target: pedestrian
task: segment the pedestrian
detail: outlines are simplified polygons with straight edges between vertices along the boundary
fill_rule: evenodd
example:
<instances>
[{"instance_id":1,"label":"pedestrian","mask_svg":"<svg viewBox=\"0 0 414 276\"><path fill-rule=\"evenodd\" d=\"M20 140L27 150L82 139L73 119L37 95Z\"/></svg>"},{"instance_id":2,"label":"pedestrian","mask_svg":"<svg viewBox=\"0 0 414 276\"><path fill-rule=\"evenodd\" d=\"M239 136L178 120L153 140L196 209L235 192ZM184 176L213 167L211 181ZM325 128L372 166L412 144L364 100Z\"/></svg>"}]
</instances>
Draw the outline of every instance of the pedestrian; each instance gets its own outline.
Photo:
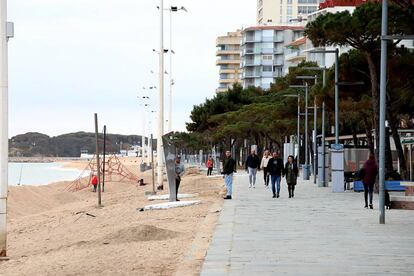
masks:
<instances>
[{"instance_id":1,"label":"pedestrian","mask_svg":"<svg viewBox=\"0 0 414 276\"><path fill-rule=\"evenodd\" d=\"M271 179L272 190L273 194L273 198L279 198L280 192L280 186L281 178L283 175L284 169L283 165L283 161L280 157L280 153L279 151L275 151L274 153L273 151L272 157L268 162L268 166L267 166ZM275 186L276 183L276 188Z\"/></svg>"},{"instance_id":2,"label":"pedestrian","mask_svg":"<svg viewBox=\"0 0 414 276\"><path fill-rule=\"evenodd\" d=\"M255 188L256 178L257 171L259 167L260 163L259 157L256 155L256 151L253 149L248 157L246 161L246 171L248 172L249 176L249 188Z\"/></svg>"},{"instance_id":3,"label":"pedestrian","mask_svg":"<svg viewBox=\"0 0 414 276\"><path fill-rule=\"evenodd\" d=\"M93 174L91 179L91 183L93 186L93 192L96 192L97 191L98 179L96 175L94 174Z\"/></svg>"},{"instance_id":4,"label":"pedestrian","mask_svg":"<svg viewBox=\"0 0 414 276\"><path fill-rule=\"evenodd\" d=\"M176 201L179 201L178 197L178 193L179 185L180 187L181 178L184 174L185 170L184 166L181 162L181 156L178 155L176 158L175 166L176 180Z\"/></svg>"},{"instance_id":5,"label":"pedestrian","mask_svg":"<svg viewBox=\"0 0 414 276\"><path fill-rule=\"evenodd\" d=\"M294 197L294 193L295 187L297 183L297 178L299 174L299 172L297 164L294 159L293 155L288 155L288 160L285 165L284 170L284 174L286 178L286 181L288 186L289 198L293 198Z\"/></svg>"},{"instance_id":6,"label":"pedestrian","mask_svg":"<svg viewBox=\"0 0 414 276\"><path fill-rule=\"evenodd\" d=\"M269 175L267 165L268 167L268 163L271 158L268 150L265 150L263 158L262 157L260 168L263 169L264 183L264 184L268 189L269 181Z\"/></svg>"},{"instance_id":7,"label":"pedestrian","mask_svg":"<svg viewBox=\"0 0 414 276\"><path fill-rule=\"evenodd\" d=\"M368 208L368 194L369 196L369 208L373 210L373 194L374 184L375 184L378 171L378 168L376 163L375 156L374 154L370 154L368 159L364 164L361 176L364 187L364 192L365 208Z\"/></svg>"},{"instance_id":8,"label":"pedestrian","mask_svg":"<svg viewBox=\"0 0 414 276\"><path fill-rule=\"evenodd\" d=\"M231 153L230 151L226 151L226 155L224 160L223 163L223 172L222 172L226 187L227 191L226 197L223 198L225 199L232 199L232 189L233 173L236 172L236 164L235 160L231 157Z\"/></svg>"},{"instance_id":9,"label":"pedestrian","mask_svg":"<svg viewBox=\"0 0 414 276\"><path fill-rule=\"evenodd\" d=\"M214 162L211 156L209 156L207 162L206 161L207 172L207 176L211 176L212 175L212 171L214 166Z\"/></svg>"}]
</instances>

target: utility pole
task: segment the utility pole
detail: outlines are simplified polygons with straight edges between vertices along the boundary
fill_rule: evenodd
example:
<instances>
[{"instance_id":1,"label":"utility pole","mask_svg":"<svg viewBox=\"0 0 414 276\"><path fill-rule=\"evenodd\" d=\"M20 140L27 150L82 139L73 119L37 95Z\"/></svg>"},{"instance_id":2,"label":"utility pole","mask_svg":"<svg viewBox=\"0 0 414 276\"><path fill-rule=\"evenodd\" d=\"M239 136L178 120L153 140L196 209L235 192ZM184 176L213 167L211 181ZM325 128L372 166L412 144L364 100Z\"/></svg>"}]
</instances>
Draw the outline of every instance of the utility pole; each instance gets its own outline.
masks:
<instances>
[{"instance_id":1,"label":"utility pole","mask_svg":"<svg viewBox=\"0 0 414 276\"><path fill-rule=\"evenodd\" d=\"M13 23L7 21L7 0L2 0L0 3L0 55L1 62L0 73L0 138L0 214L0 260L7 260L7 206L8 184L8 39L14 36Z\"/></svg>"},{"instance_id":2,"label":"utility pole","mask_svg":"<svg viewBox=\"0 0 414 276\"><path fill-rule=\"evenodd\" d=\"M96 144L96 157L97 169L98 187L97 185L98 193L98 207L101 207L101 186L100 169L100 165L99 150L99 146L98 139L99 141L98 130L98 116L96 112L94 115L95 122L95 126Z\"/></svg>"},{"instance_id":3,"label":"utility pole","mask_svg":"<svg viewBox=\"0 0 414 276\"><path fill-rule=\"evenodd\" d=\"M308 145L308 101L308 84L306 81L305 88L305 166L303 175L303 179L305 180L309 180L309 164Z\"/></svg>"},{"instance_id":4,"label":"utility pole","mask_svg":"<svg viewBox=\"0 0 414 276\"><path fill-rule=\"evenodd\" d=\"M388 0L382 0L382 18L381 33L382 37L381 44L381 60L380 83L380 114L379 123L380 127L379 138L379 183L380 187L379 196L379 202L380 216L379 220L380 224L385 224L385 130L386 108L386 98L387 64L387 44L388 42L385 37L387 35L388 23Z\"/></svg>"},{"instance_id":5,"label":"utility pole","mask_svg":"<svg viewBox=\"0 0 414 276\"><path fill-rule=\"evenodd\" d=\"M157 147L157 181L158 187L163 187L163 144L162 137L164 134L164 33L163 35L164 29L164 20L163 16L164 10L164 1L160 0L160 5L159 9L160 13L160 38L159 61L159 97L158 124Z\"/></svg>"},{"instance_id":6,"label":"utility pole","mask_svg":"<svg viewBox=\"0 0 414 276\"><path fill-rule=\"evenodd\" d=\"M337 47L335 50L335 144L339 144L339 50Z\"/></svg>"}]
</instances>

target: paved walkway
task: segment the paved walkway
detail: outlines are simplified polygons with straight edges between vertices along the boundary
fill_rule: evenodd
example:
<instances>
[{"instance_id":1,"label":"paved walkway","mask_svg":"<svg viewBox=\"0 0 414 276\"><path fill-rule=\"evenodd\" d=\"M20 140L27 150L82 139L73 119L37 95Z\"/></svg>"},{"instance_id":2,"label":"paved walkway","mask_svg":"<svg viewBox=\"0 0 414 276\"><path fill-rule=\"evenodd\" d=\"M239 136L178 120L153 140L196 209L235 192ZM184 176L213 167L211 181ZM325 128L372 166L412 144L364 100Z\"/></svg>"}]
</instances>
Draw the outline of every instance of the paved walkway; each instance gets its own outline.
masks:
<instances>
[{"instance_id":1,"label":"paved walkway","mask_svg":"<svg viewBox=\"0 0 414 276\"><path fill-rule=\"evenodd\" d=\"M258 184L256 189L248 189L248 176L235 176L233 199L225 202L223 209L202 269L201 276L224 275L255 275L259 276L288 274L295 275L414 275L414 211L391 210L386 213L386 225L379 225L378 198L374 198L374 210L363 209L363 194L351 192L333 194L330 188L319 188L310 181L300 181L297 186L294 199L288 199L286 183L282 180L281 198L273 200L271 191L264 188L262 176L258 175Z\"/></svg>"}]
</instances>

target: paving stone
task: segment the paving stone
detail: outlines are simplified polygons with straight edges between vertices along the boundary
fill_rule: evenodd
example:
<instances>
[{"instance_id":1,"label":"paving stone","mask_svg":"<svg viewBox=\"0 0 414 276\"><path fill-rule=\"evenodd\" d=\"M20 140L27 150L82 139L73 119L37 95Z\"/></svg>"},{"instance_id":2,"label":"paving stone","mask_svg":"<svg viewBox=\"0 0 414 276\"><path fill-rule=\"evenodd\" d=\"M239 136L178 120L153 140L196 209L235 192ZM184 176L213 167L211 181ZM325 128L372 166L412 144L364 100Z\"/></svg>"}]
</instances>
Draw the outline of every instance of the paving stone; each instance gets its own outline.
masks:
<instances>
[{"instance_id":1,"label":"paving stone","mask_svg":"<svg viewBox=\"0 0 414 276\"><path fill-rule=\"evenodd\" d=\"M376 210L363 209L363 193L348 192L337 194L332 193L330 188L319 188L310 181L299 180L295 193L295 198L288 199L286 183L282 181L280 198L273 200L271 191L264 187L262 178L259 173L256 189L248 189L248 177L244 175L235 177L233 200L225 201L224 206L204 263L201 275L211 276L222 275L283 275L414 275L414 217L412 211L402 210L387 210L385 225L379 225L378 197L374 196Z\"/></svg>"}]
</instances>

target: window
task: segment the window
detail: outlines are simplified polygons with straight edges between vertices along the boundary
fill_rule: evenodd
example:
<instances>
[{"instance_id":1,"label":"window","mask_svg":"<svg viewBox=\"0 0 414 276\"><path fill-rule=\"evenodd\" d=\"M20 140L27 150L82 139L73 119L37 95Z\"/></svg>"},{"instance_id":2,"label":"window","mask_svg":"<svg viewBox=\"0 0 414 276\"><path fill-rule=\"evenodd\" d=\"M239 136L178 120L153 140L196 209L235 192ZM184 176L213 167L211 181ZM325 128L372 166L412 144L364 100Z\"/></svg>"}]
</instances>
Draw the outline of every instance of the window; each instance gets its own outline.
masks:
<instances>
[{"instance_id":1,"label":"window","mask_svg":"<svg viewBox=\"0 0 414 276\"><path fill-rule=\"evenodd\" d=\"M287 4L292 4L292 0L287 0Z\"/></svg>"},{"instance_id":2,"label":"window","mask_svg":"<svg viewBox=\"0 0 414 276\"><path fill-rule=\"evenodd\" d=\"M287 6L287 15L292 15L292 6Z\"/></svg>"},{"instance_id":3,"label":"window","mask_svg":"<svg viewBox=\"0 0 414 276\"><path fill-rule=\"evenodd\" d=\"M263 72L272 72L273 71L273 67L271 66L263 66Z\"/></svg>"},{"instance_id":4,"label":"window","mask_svg":"<svg viewBox=\"0 0 414 276\"><path fill-rule=\"evenodd\" d=\"M273 60L273 55L263 55L262 58L262 60Z\"/></svg>"}]
</instances>

